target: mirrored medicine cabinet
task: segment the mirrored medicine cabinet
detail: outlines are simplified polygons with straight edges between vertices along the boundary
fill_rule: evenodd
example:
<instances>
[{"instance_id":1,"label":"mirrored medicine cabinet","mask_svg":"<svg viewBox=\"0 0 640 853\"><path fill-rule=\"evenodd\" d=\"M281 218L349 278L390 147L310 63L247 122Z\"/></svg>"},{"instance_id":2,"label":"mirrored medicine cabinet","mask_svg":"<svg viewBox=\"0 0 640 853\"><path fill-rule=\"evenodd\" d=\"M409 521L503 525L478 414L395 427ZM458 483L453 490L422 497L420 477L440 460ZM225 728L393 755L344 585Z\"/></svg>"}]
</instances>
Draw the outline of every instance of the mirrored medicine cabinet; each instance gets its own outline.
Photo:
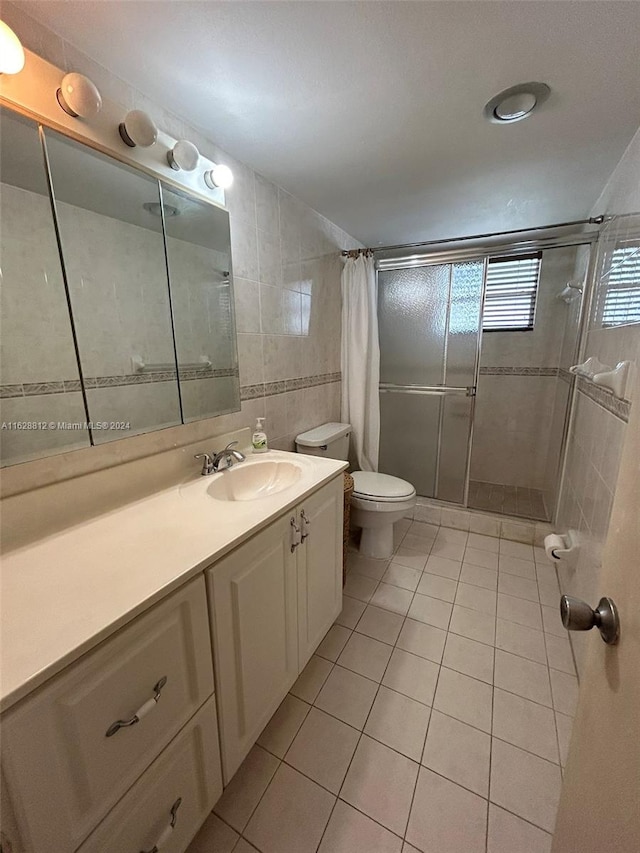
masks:
<instances>
[{"instance_id":1,"label":"mirrored medicine cabinet","mask_svg":"<svg viewBox=\"0 0 640 853\"><path fill-rule=\"evenodd\" d=\"M2 400L0 452L4 466L239 410L240 404L228 211L3 108L0 112L0 248L1 290L0 381Z\"/></svg>"}]
</instances>

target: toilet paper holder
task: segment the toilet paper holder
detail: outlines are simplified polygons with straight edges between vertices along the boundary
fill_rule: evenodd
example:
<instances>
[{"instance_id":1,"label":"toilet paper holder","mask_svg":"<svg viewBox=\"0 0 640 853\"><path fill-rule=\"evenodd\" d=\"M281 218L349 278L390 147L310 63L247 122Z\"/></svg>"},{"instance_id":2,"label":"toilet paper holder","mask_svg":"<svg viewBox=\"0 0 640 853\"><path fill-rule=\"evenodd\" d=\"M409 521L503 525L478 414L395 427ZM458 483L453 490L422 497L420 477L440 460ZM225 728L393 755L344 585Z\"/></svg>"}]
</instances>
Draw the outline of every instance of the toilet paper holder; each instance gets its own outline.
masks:
<instances>
[{"instance_id":1,"label":"toilet paper holder","mask_svg":"<svg viewBox=\"0 0 640 853\"><path fill-rule=\"evenodd\" d=\"M620 623L617 609L613 600L607 597L601 598L596 608L592 609L586 602L568 595L562 595L560 602L560 613L563 625L567 630L580 631L589 630L596 626L599 630L602 638L605 643L612 645L618 642L620 630Z\"/></svg>"}]
</instances>

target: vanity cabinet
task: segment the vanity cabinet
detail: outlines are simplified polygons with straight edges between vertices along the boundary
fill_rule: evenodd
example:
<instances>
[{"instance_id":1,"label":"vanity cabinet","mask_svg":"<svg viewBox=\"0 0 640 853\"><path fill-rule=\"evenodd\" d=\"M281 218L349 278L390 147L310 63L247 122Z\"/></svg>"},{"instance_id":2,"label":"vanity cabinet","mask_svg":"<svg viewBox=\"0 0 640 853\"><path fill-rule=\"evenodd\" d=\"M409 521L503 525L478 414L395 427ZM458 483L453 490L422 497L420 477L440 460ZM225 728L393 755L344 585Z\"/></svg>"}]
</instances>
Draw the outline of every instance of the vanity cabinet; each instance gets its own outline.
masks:
<instances>
[{"instance_id":1,"label":"vanity cabinet","mask_svg":"<svg viewBox=\"0 0 640 853\"><path fill-rule=\"evenodd\" d=\"M340 611L342 595L342 547L343 485L341 477L334 479L220 561L206 573L213 627L213 637L224 781L228 783Z\"/></svg>"}]
</instances>

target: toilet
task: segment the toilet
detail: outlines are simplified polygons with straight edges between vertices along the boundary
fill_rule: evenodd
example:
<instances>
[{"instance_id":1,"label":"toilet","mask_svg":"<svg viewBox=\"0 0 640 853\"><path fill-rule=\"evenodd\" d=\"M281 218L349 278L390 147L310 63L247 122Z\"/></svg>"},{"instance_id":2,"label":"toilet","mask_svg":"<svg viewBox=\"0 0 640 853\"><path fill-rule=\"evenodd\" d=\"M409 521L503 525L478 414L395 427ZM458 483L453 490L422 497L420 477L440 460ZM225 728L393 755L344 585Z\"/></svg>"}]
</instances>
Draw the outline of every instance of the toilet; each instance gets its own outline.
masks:
<instances>
[{"instance_id":1,"label":"toilet","mask_svg":"<svg viewBox=\"0 0 640 853\"><path fill-rule=\"evenodd\" d=\"M362 528L359 553L373 558L386 559L393 555L393 525L416 505L416 490L411 484L401 479L377 472L357 471L351 473L354 480L354 490L351 500L351 526ZM351 425L341 423L326 423L298 435L296 439L296 450L303 454L348 460Z\"/></svg>"}]
</instances>

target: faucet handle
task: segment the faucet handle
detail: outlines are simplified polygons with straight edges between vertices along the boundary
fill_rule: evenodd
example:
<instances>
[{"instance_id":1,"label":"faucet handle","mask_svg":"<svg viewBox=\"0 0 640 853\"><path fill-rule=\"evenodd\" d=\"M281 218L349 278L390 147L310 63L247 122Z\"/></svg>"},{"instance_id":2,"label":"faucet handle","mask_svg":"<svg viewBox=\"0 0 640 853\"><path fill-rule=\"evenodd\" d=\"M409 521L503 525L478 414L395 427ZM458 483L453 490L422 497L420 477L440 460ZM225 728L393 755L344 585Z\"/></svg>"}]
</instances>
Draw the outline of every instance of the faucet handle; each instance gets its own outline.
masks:
<instances>
[{"instance_id":1,"label":"faucet handle","mask_svg":"<svg viewBox=\"0 0 640 853\"><path fill-rule=\"evenodd\" d=\"M209 453L204 452L194 455L194 459L204 459L201 473L203 476L211 473L213 469L213 460Z\"/></svg>"}]
</instances>

